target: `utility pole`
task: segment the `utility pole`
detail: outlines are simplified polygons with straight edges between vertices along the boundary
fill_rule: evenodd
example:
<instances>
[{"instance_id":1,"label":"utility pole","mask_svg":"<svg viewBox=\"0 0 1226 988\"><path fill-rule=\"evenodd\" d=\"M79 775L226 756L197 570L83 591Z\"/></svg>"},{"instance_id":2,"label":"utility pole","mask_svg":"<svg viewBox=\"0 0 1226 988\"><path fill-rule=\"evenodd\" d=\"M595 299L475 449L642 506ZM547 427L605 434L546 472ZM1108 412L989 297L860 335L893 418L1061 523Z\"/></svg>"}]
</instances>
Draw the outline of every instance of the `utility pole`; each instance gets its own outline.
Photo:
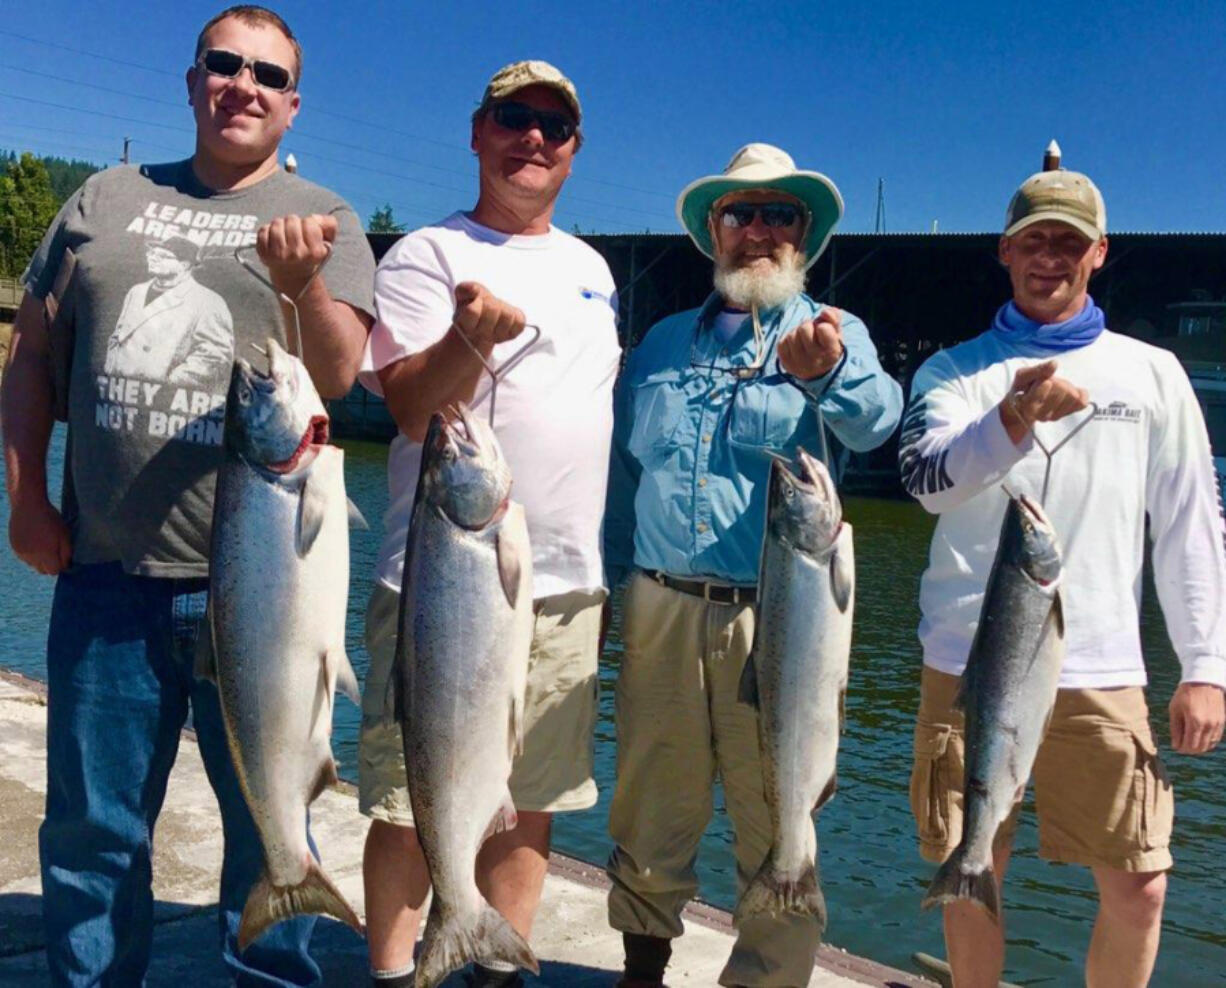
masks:
<instances>
[{"instance_id":1,"label":"utility pole","mask_svg":"<svg viewBox=\"0 0 1226 988\"><path fill-rule=\"evenodd\" d=\"M130 137L124 137L123 142L123 150L121 158L121 163L125 164L129 164L130 160L129 154L131 139Z\"/></svg>"},{"instance_id":2,"label":"utility pole","mask_svg":"<svg viewBox=\"0 0 1226 988\"><path fill-rule=\"evenodd\" d=\"M884 182L883 178L879 178L878 183L875 221L874 230L875 233L885 233L885 211Z\"/></svg>"}]
</instances>

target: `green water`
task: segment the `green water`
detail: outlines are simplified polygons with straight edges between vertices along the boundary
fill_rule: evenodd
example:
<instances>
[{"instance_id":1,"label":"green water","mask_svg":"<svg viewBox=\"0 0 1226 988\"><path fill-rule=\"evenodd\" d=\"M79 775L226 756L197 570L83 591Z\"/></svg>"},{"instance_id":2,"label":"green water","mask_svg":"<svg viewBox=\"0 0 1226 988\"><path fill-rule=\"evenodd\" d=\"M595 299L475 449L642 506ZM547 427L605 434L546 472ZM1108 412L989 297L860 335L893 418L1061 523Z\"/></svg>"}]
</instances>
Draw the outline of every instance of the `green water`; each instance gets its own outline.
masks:
<instances>
[{"instance_id":1,"label":"green water","mask_svg":"<svg viewBox=\"0 0 1226 988\"><path fill-rule=\"evenodd\" d=\"M856 530L857 614L845 733L840 754L838 797L820 813L818 824L823 882L830 909L829 941L854 953L906 969L914 950L942 951L939 916L918 909L932 869L918 858L907 798L911 735L919 675L917 587L933 522L914 503L850 498L845 511ZM1226 846L1226 748L1200 759L1171 754L1164 711L1179 674L1151 594L1146 597L1143 634L1150 671L1154 727L1179 796L1172 871L1156 985L1200 985L1219 982L1226 967L1226 871L1217 867ZM1006 887L1009 943L1007 977L1021 984L1078 984L1095 908L1092 883L1083 869L1050 865L1036 859L1037 833L1028 813L1019 833ZM349 605L349 650L360 677L367 667L360 630L386 504L385 446L346 442L348 491L372 527L352 534L352 589ZM0 665L41 677L52 581L34 576L5 551L0 554ZM616 618L601 667L602 697L596 744L600 803L590 811L557 817L555 843L563 851L600 864L608 854L606 823L614 772L612 691L620 648ZM731 908L735 894L729 829L719 803L698 862L704 899ZM338 704L333 742L345 776L355 778L358 710L343 698ZM59 476L63 434L57 433L52 447L52 476ZM0 500L0 524L7 531L8 503Z\"/></svg>"}]
</instances>

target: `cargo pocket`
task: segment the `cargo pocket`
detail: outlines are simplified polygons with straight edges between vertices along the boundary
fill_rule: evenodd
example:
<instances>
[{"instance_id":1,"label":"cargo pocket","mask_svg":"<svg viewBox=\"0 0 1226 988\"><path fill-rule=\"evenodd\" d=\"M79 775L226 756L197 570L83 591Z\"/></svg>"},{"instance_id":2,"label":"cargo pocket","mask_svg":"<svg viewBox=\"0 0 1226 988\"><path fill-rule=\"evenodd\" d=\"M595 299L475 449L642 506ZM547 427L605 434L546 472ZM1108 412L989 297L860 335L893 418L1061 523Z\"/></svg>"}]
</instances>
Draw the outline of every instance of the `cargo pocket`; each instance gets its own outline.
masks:
<instances>
[{"instance_id":1,"label":"cargo pocket","mask_svg":"<svg viewBox=\"0 0 1226 988\"><path fill-rule=\"evenodd\" d=\"M953 799L951 788L955 783L951 756L949 751L952 732L951 726L917 722L914 734L914 759L910 784L910 802L921 843L936 848L947 848L952 825Z\"/></svg>"},{"instance_id":2,"label":"cargo pocket","mask_svg":"<svg viewBox=\"0 0 1226 988\"><path fill-rule=\"evenodd\" d=\"M1145 851L1168 848L1173 828L1174 800L1170 778L1146 724L1144 729L1131 732L1137 747L1134 775L1134 797L1139 815L1138 836L1141 847Z\"/></svg>"}]
</instances>

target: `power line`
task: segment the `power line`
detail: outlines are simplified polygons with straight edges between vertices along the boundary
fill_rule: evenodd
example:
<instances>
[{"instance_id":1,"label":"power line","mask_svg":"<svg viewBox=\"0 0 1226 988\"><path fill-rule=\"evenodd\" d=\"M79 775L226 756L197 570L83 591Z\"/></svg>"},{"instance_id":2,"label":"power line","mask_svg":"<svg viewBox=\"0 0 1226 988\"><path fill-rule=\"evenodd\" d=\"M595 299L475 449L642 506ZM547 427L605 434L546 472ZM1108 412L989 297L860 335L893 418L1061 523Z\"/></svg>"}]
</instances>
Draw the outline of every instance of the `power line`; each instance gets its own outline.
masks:
<instances>
[{"instance_id":1,"label":"power line","mask_svg":"<svg viewBox=\"0 0 1226 988\"><path fill-rule=\"evenodd\" d=\"M366 154L372 154L417 167L452 175L465 174L452 167L441 166L406 158L402 156L296 129L293 133L298 139L312 140ZM133 93L37 70L0 62L0 69L6 69L110 94L178 108L180 103L141 94ZM659 212L572 195L567 197L572 201L604 208L637 213L655 220L659 219ZM322 160L327 160L352 167L363 167L318 156ZM437 186L452 191L460 191L448 186ZM410 178L403 175L392 175L401 178Z\"/></svg>"},{"instance_id":2,"label":"power line","mask_svg":"<svg viewBox=\"0 0 1226 988\"><path fill-rule=\"evenodd\" d=\"M385 122L375 122L351 115L340 113L312 104L312 112L416 140L455 150L468 151L467 146L445 141L392 127ZM0 29L0 35L16 38L31 43L61 50L170 77L181 78L180 74L162 69L101 54ZM572 180L597 184L645 195L660 197L670 200L674 198L672 194L650 189L646 189L578 174Z\"/></svg>"}]
</instances>

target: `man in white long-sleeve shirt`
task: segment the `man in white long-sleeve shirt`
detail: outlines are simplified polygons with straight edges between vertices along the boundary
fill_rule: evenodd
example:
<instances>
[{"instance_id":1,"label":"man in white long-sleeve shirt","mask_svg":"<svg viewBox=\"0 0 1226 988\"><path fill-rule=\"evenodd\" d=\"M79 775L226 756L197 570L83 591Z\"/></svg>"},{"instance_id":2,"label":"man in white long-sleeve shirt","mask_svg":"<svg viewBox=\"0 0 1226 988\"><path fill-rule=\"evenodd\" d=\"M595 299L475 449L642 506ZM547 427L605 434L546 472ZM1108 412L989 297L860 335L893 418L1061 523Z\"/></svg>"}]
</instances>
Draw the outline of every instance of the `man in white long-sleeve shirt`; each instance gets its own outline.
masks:
<instances>
[{"instance_id":1,"label":"man in white long-sleeve shirt","mask_svg":"<svg viewBox=\"0 0 1226 988\"><path fill-rule=\"evenodd\" d=\"M930 358L916 374L899 450L904 485L930 511L940 515L921 585L923 676L910 792L924 858L939 863L956 847L962 830L963 716L952 704L973 638L1007 500L1000 484L1039 497L1047 463L1033 432L1051 449L1090 415L1094 419L1054 457L1045 508L1063 542L1067 650L1057 703L1034 768L1042 857L1091 867L1099 893L1099 908L1086 963L1087 985L1121 987L1147 984L1157 955L1175 798L1150 732L1138 616L1147 515L1157 592L1184 675L1170 703L1172 746L1182 754L1204 754L1220 742L1226 717L1226 554L1221 507L1205 424L1185 372L1171 353L1111 332L1087 291L1089 278L1107 258L1105 205L1096 186L1082 174L1055 169L1034 175L1019 188L1009 206L999 252L1014 293L987 332ZM1002 927L972 902L945 906L945 939L957 985L997 985L1005 959ZM995 873L1002 880L1016 824L1016 811L996 835Z\"/></svg>"}]
</instances>

